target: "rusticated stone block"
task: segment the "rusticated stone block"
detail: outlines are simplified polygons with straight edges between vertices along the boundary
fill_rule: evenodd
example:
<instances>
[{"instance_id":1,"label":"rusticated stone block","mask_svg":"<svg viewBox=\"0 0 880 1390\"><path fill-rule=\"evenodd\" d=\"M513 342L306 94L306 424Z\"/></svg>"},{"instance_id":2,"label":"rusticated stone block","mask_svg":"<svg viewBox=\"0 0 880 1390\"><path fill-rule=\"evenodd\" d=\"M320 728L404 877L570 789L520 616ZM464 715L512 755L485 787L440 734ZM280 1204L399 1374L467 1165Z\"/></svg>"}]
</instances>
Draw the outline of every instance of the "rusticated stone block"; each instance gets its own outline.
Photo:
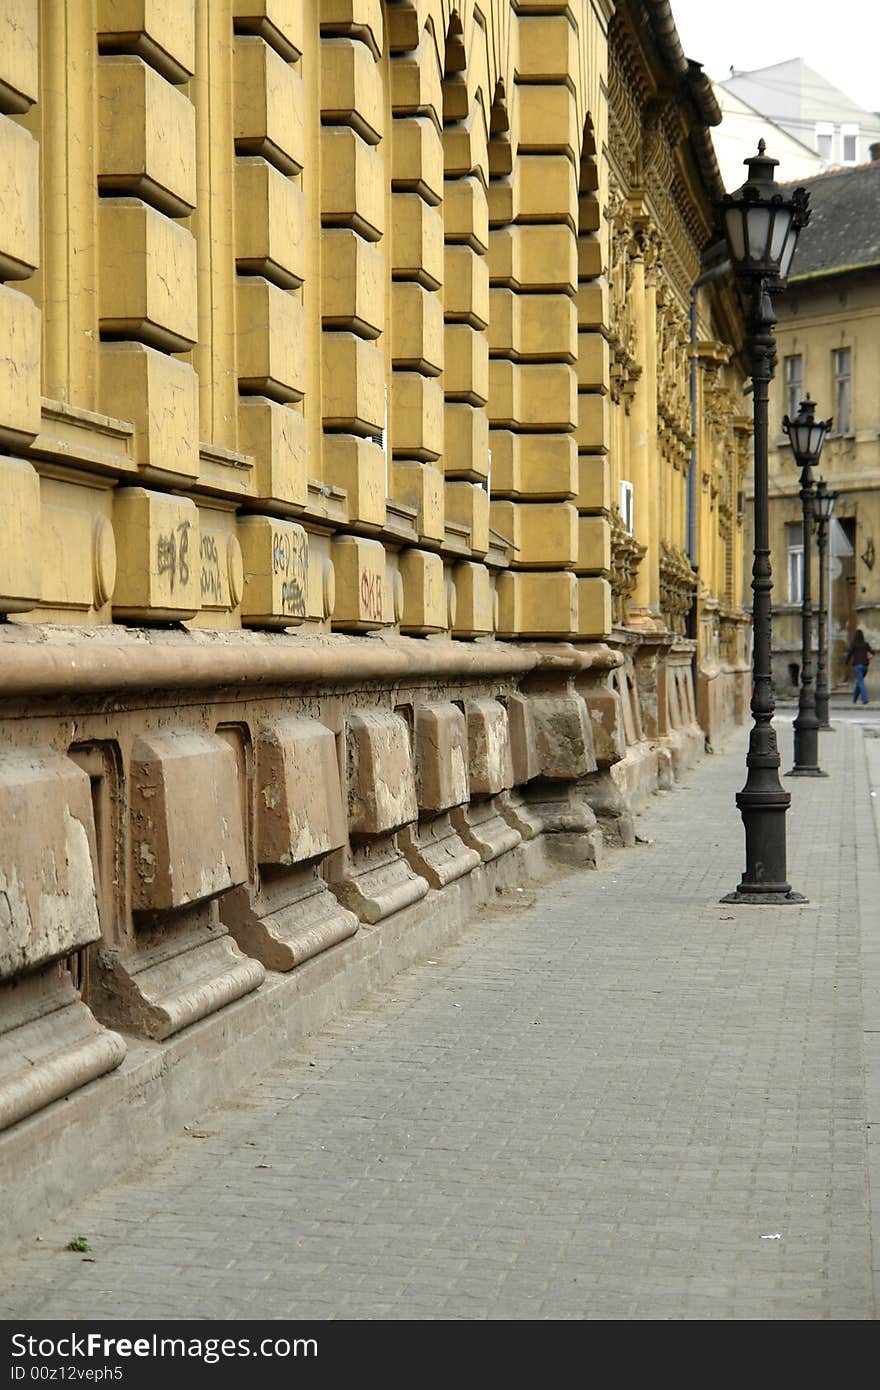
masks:
<instances>
[{"instance_id":1,"label":"rusticated stone block","mask_svg":"<svg viewBox=\"0 0 880 1390\"><path fill-rule=\"evenodd\" d=\"M389 833L417 818L418 810L408 729L403 717L390 712L361 711L353 714L347 720L348 787L349 830L353 836L375 836Z\"/></svg>"},{"instance_id":2,"label":"rusticated stone block","mask_svg":"<svg viewBox=\"0 0 880 1390\"><path fill-rule=\"evenodd\" d=\"M323 39L320 45L321 65L321 99L322 117L325 121L349 125L369 144L378 144L384 132L383 93L381 71L368 47L356 39Z\"/></svg>"},{"instance_id":3,"label":"rusticated stone block","mask_svg":"<svg viewBox=\"0 0 880 1390\"><path fill-rule=\"evenodd\" d=\"M581 511L609 511L611 504L610 466L606 457L593 455L580 455L577 462L579 481L576 504Z\"/></svg>"},{"instance_id":4,"label":"rusticated stone block","mask_svg":"<svg viewBox=\"0 0 880 1390\"><path fill-rule=\"evenodd\" d=\"M309 567L308 535L299 524L270 517L246 516L239 519L238 530L243 562L244 592L242 603L242 622L251 626L286 626L301 623L308 613Z\"/></svg>"},{"instance_id":5,"label":"rusticated stone block","mask_svg":"<svg viewBox=\"0 0 880 1390\"><path fill-rule=\"evenodd\" d=\"M455 637L471 637L488 634L493 630L493 593L490 573L486 566L468 561L462 561L453 566L452 577L456 599L453 632Z\"/></svg>"},{"instance_id":6,"label":"rusticated stone block","mask_svg":"<svg viewBox=\"0 0 880 1390\"><path fill-rule=\"evenodd\" d=\"M39 9L38 0L15 0L15 4L6 2L0 10L0 111L11 113L25 113L37 98L39 75Z\"/></svg>"},{"instance_id":7,"label":"rusticated stone block","mask_svg":"<svg viewBox=\"0 0 880 1390\"><path fill-rule=\"evenodd\" d=\"M279 720L261 730L256 743L256 846L258 862L263 865L290 866L306 863L342 846L346 840L346 829L334 735L330 729L315 720L292 717Z\"/></svg>"},{"instance_id":8,"label":"rusticated stone block","mask_svg":"<svg viewBox=\"0 0 880 1390\"><path fill-rule=\"evenodd\" d=\"M574 565L577 556L578 520L576 510L570 504L559 502L546 504L518 501L492 501L490 521L493 529L513 542L516 547L513 560L516 567L528 568L569 567Z\"/></svg>"},{"instance_id":9,"label":"rusticated stone block","mask_svg":"<svg viewBox=\"0 0 880 1390\"><path fill-rule=\"evenodd\" d=\"M578 634L582 637L596 639L610 636L612 624L611 597L611 587L609 581L602 577L588 577L577 579L578 597Z\"/></svg>"},{"instance_id":10,"label":"rusticated stone block","mask_svg":"<svg viewBox=\"0 0 880 1390\"><path fill-rule=\"evenodd\" d=\"M626 754L626 741L620 699L616 692L606 687L591 687L585 694L591 727L594 752L599 768L607 767L622 760Z\"/></svg>"},{"instance_id":11,"label":"rusticated stone block","mask_svg":"<svg viewBox=\"0 0 880 1390\"><path fill-rule=\"evenodd\" d=\"M324 230L322 246L321 301L322 322L325 328L349 330L369 339L376 338L385 326L385 260L382 244L366 241L349 227Z\"/></svg>"},{"instance_id":12,"label":"rusticated stone block","mask_svg":"<svg viewBox=\"0 0 880 1390\"><path fill-rule=\"evenodd\" d=\"M99 308L101 331L106 336L134 338L169 352L189 351L198 339L196 243L191 232L137 198L115 197L99 200L100 265Z\"/></svg>"},{"instance_id":13,"label":"rusticated stone block","mask_svg":"<svg viewBox=\"0 0 880 1390\"><path fill-rule=\"evenodd\" d=\"M327 226L348 226L370 241L380 240L385 226L384 188L380 147L368 145L352 128L341 126L322 127L321 138L321 221Z\"/></svg>"},{"instance_id":14,"label":"rusticated stone block","mask_svg":"<svg viewBox=\"0 0 880 1390\"><path fill-rule=\"evenodd\" d=\"M335 570L335 605L332 612L333 627L340 630L364 631L394 622L393 599L387 583L385 550L381 542L353 536L341 536L334 539L332 546L332 558Z\"/></svg>"},{"instance_id":15,"label":"rusticated stone block","mask_svg":"<svg viewBox=\"0 0 880 1390\"><path fill-rule=\"evenodd\" d=\"M417 193L398 192L391 195L392 254L395 278L416 280L428 289L437 290L443 284L444 266L444 236L443 217L440 209L430 207Z\"/></svg>"},{"instance_id":16,"label":"rusticated stone block","mask_svg":"<svg viewBox=\"0 0 880 1390\"><path fill-rule=\"evenodd\" d=\"M403 631L416 634L422 634L444 630L448 625L448 605L441 557L435 553L423 550L409 548L401 552L399 562L399 572L403 583L404 605L401 626Z\"/></svg>"},{"instance_id":17,"label":"rusticated stone block","mask_svg":"<svg viewBox=\"0 0 880 1390\"><path fill-rule=\"evenodd\" d=\"M393 374L391 388L390 429L392 449L395 457L417 459L431 463L440 458L443 452L444 408L443 388L438 378L426 377L417 372L397 370Z\"/></svg>"},{"instance_id":18,"label":"rusticated stone block","mask_svg":"<svg viewBox=\"0 0 880 1390\"><path fill-rule=\"evenodd\" d=\"M514 785L521 786L539 774L540 768L537 746L537 738L533 705L527 695L513 694L507 698L507 707Z\"/></svg>"},{"instance_id":19,"label":"rusticated stone block","mask_svg":"<svg viewBox=\"0 0 880 1390\"><path fill-rule=\"evenodd\" d=\"M537 83L570 80L570 75L578 70L578 33L567 14L548 15L519 15L519 45L516 71L519 81Z\"/></svg>"},{"instance_id":20,"label":"rusticated stone block","mask_svg":"<svg viewBox=\"0 0 880 1390\"><path fill-rule=\"evenodd\" d=\"M467 723L470 788L473 796L490 796L513 786L513 768L506 710L497 700L480 698L466 702L465 711Z\"/></svg>"},{"instance_id":21,"label":"rusticated stone block","mask_svg":"<svg viewBox=\"0 0 880 1390\"><path fill-rule=\"evenodd\" d=\"M576 569L579 574L599 574L607 576L611 566L611 546L610 523L605 516L579 516L578 521L578 557Z\"/></svg>"},{"instance_id":22,"label":"rusticated stone block","mask_svg":"<svg viewBox=\"0 0 880 1390\"><path fill-rule=\"evenodd\" d=\"M195 110L191 101L139 57L128 54L103 57L98 64L98 184L103 193L126 193L141 197L172 217L189 216L196 204L195 145Z\"/></svg>"},{"instance_id":23,"label":"rusticated stone block","mask_svg":"<svg viewBox=\"0 0 880 1390\"><path fill-rule=\"evenodd\" d=\"M414 713L414 741L416 792L419 809L424 812L438 813L468 802L469 794L467 724L462 710L450 701L433 704L417 704Z\"/></svg>"},{"instance_id":24,"label":"rusticated stone block","mask_svg":"<svg viewBox=\"0 0 880 1390\"><path fill-rule=\"evenodd\" d=\"M40 480L33 466L26 461L13 458L0 458L0 484L5 512L14 524L6 528L0 555L0 613L24 611L32 607L41 595L41 517Z\"/></svg>"},{"instance_id":25,"label":"rusticated stone block","mask_svg":"<svg viewBox=\"0 0 880 1390\"><path fill-rule=\"evenodd\" d=\"M100 388L102 409L112 416L131 421L134 426L134 455L139 465L190 479L197 478L199 471L198 432L198 379L192 365L138 342L103 342L100 347Z\"/></svg>"},{"instance_id":26,"label":"rusticated stone block","mask_svg":"<svg viewBox=\"0 0 880 1390\"><path fill-rule=\"evenodd\" d=\"M49 749L3 751L0 755L0 822L4 826L0 854L0 980L8 980L99 939L100 929L94 867L96 853L94 823L89 777L69 759Z\"/></svg>"},{"instance_id":27,"label":"rusticated stone block","mask_svg":"<svg viewBox=\"0 0 880 1390\"><path fill-rule=\"evenodd\" d=\"M283 289L297 288L304 280L306 251L305 222L305 199L302 189L263 158L239 156L235 162L235 199L236 205L235 248L236 264L239 271L263 276Z\"/></svg>"},{"instance_id":28,"label":"rusticated stone block","mask_svg":"<svg viewBox=\"0 0 880 1390\"><path fill-rule=\"evenodd\" d=\"M231 746L219 736L184 728L140 736L133 745L130 766L131 876L132 910L150 912L182 907L214 896L246 880L247 870L236 760Z\"/></svg>"},{"instance_id":29,"label":"rusticated stone block","mask_svg":"<svg viewBox=\"0 0 880 1390\"><path fill-rule=\"evenodd\" d=\"M446 402L444 409L444 434L443 463L445 476L472 481L484 481L488 479L489 465L489 423L486 411L463 402Z\"/></svg>"},{"instance_id":30,"label":"rusticated stone block","mask_svg":"<svg viewBox=\"0 0 880 1390\"><path fill-rule=\"evenodd\" d=\"M238 363L239 387L243 391L287 402L301 399L305 388L305 331L303 306L298 299L262 277L254 275L238 277L236 289Z\"/></svg>"},{"instance_id":31,"label":"rusticated stone block","mask_svg":"<svg viewBox=\"0 0 880 1390\"><path fill-rule=\"evenodd\" d=\"M30 443L40 429L41 396L40 392L41 312L30 296L0 284L0 338L5 346L0 358L0 445L16 447Z\"/></svg>"},{"instance_id":32,"label":"rusticated stone block","mask_svg":"<svg viewBox=\"0 0 880 1390\"><path fill-rule=\"evenodd\" d=\"M466 243L480 253L485 253L489 247L488 204L485 188L477 178L471 176L446 182L444 190L443 219L446 242Z\"/></svg>"},{"instance_id":33,"label":"rusticated stone block","mask_svg":"<svg viewBox=\"0 0 880 1390\"><path fill-rule=\"evenodd\" d=\"M500 429L493 429L490 438L492 453L492 498L507 496L534 499L561 500L574 496L577 490L577 452L573 436L543 433L524 436Z\"/></svg>"},{"instance_id":34,"label":"rusticated stone block","mask_svg":"<svg viewBox=\"0 0 880 1390\"><path fill-rule=\"evenodd\" d=\"M323 441L323 476L327 482L344 487L347 493L349 521L376 528L383 526L386 518L386 459L383 450L371 440L344 434L325 434Z\"/></svg>"},{"instance_id":35,"label":"rusticated stone block","mask_svg":"<svg viewBox=\"0 0 880 1390\"><path fill-rule=\"evenodd\" d=\"M241 153L261 155L276 165L283 174L289 175L301 172L304 160L304 107L303 80L299 69L286 62L258 36L240 36L235 38L234 61L234 134L236 149Z\"/></svg>"},{"instance_id":36,"label":"rusticated stone block","mask_svg":"<svg viewBox=\"0 0 880 1390\"><path fill-rule=\"evenodd\" d=\"M117 576L113 597L114 615L155 621L180 620L194 616L200 605L198 561L200 542L198 510L192 500L136 487L118 487L114 493L113 523L117 546Z\"/></svg>"},{"instance_id":37,"label":"rusticated stone block","mask_svg":"<svg viewBox=\"0 0 880 1390\"><path fill-rule=\"evenodd\" d=\"M193 0L98 0L97 11L98 44L101 52L127 51L137 53L173 83L184 83L195 71L195 37Z\"/></svg>"},{"instance_id":38,"label":"rusticated stone block","mask_svg":"<svg viewBox=\"0 0 880 1390\"><path fill-rule=\"evenodd\" d=\"M323 332L321 339L323 369L322 386L322 410L325 428L355 433L376 435L382 431L385 413L385 361L379 348L349 332Z\"/></svg>"},{"instance_id":39,"label":"rusticated stone block","mask_svg":"<svg viewBox=\"0 0 880 1390\"><path fill-rule=\"evenodd\" d=\"M571 692L563 694L535 694L530 697L534 719L537 752L541 775L552 780L573 780L597 769L586 703L580 695Z\"/></svg>"},{"instance_id":40,"label":"rusticated stone block","mask_svg":"<svg viewBox=\"0 0 880 1390\"><path fill-rule=\"evenodd\" d=\"M304 49L305 12L301 0L234 0L233 13L236 32L256 33L275 49L285 61L293 63L298 60Z\"/></svg>"},{"instance_id":41,"label":"rusticated stone block","mask_svg":"<svg viewBox=\"0 0 880 1390\"><path fill-rule=\"evenodd\" d=\"M30 133L14 121L0 114L0 207L3 211L0 233L0 278L7 280L28 279L40 260L39 187L39 145Z\"/></svg>"},{"instance_id":42,"label":"rusticated stone block","mask_svg":"<svg viewBox=\"0 0 880 1390\"><path fill-rule=\"evenodd\" d=\"M293 407L258 396L246 396L239 399L238 419L240 447L254 458L255 478L258 497L262 500L280 501L291 507L301 508L305 506L308 494L306 425L303 414Z\"/></svg>"},{"instance_id":43,"label":"rusticated stone block","mask_svg":"<svg viewBox=\"0 0 880 1390\"><path fill-rule=\"evenodd\" d=\"M518 636L539 638L571 636L578 632L578 582L572 573L565 571L522 571L514 573L507 571L498 576L497 587L499 610L498 635L513 637Z\"/></svg>"},{"instance_id":44,"label":"rusticated stone block","mask_svg":"<svg viewBox=\"0 0 880 1390\"><path fill-rule=\"evenodd\" d=\"M467 482L447 482L445 488L445 507L447 518L467 526L471 550L477 555L485 555L489 548L489 519L490 505L488 492L480 485Z\"/></svg>"}]
</instances>

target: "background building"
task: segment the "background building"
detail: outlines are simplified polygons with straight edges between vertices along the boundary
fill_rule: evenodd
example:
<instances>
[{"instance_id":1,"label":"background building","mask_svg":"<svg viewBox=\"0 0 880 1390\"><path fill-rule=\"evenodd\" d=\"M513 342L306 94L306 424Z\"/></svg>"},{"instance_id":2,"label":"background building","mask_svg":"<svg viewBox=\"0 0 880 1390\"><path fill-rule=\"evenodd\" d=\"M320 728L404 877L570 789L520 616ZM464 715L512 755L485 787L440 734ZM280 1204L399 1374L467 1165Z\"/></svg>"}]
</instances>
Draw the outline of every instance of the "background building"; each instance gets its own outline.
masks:
<instances>
[{"instance_id":1,"label":"background building","mask_svg":"<svg viewBox=\"0 0 880 1390\"><path fill-rule=\"evenodd\" d=\"M730 283L703 267L721 185L708 130L720 116L708 82L682 52L666 0L450 3L434 0L179 0L172 6L121 0L0 0L0 441L4 506L0 552L0 809L0 1124L11 1124L112 1070L140 1038L139 1096L157 1103L168 1058L213 1059L297 1001L296 970L318 971L326 1009L343 997L342 973L367 987L382 948L399 964L493 890L551 855L591 863L606 833L631 839L633 806L742 711L747 691L741 588L742 489L748 441L735 356L741 328ZM48 1164L64 1142L50 1118L29 1132ZM223 1070L204 1065L198 1103L207 1104Z\"/></svg>"},{"instance_id":2,"label":"background building","mask_svg":"<svg viewBox=\"0 0 880 1390\"><path fill-rule=\"evenodd\" d=\"M715 83L712 88L722 113L722 123L713 130L713 141L723 182L727 191L732 192L741 186L746 176L744 161L754 153L759 139L763 138L791 181L809 179L823 170L823 161L816 149L751 107L726 85Z\"/></svg>"},{"instance_id":3,"label":"background building","mask_svg":"<svg viewBox=\"0 0 880 1390\"><path fill-rule=\"evenodd\" d=\"M746 72L735 72L720 85L729 93L772 122L801 144L817 152L824 168L842 165L856 166L871 159L871 145L880 139L880 114L866 110L799 58ZM791 168L791 177L802 178L802 171Z\"/></svg>"},{"instance_id":4,"label":"background building","mask_svg":"<svg viewBox=\"0 0 880 1390\"><path fill-rule=\"evenodd\" d=\"M800 610L803 570L803 542L797 468L780 424L784 414L794 415L800 400L809 391L821 417L833 416L833 427L826 438L819 471L838 495L831 537L834 553L831 560L831 679L838 683L846 679L843 657L855 628L862 627L874 648L880 648L880 572L876 551L880 536L880 250L880 162L854 169L833 171L806 182L813 214L799 241L786 294L777 300L778 369L771 389L770 420L778 433L770 451L770 507L774 602L773 636L775 684L781 691L795 688L800 670ZM877 694L877 673L872 671L868 681Z\"/></svg>"}]
</instances>

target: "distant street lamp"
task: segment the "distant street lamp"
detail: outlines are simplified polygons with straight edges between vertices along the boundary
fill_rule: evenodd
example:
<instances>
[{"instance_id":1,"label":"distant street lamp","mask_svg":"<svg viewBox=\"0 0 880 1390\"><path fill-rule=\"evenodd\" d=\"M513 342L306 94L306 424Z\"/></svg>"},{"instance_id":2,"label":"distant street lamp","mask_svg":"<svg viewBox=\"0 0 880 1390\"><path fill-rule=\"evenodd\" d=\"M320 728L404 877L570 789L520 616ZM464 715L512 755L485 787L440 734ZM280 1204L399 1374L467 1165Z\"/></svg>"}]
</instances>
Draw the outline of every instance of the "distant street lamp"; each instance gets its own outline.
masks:
<instances>
[{"instance_id":1,"label":"distant street lamp","mask_svg":"<svg viewBox=\"0 0 880 1390\"><path fill-rule=\"evenodd\" d=\"M752 727L747 758L747 781L735 799L743 817L746 845L746 867L738 889L723 900L732 903L788 903L805 901L786 881L785 813L791 802L779 779L780 758L772 720L775 707L771 682L771 604L772 582L769 539L768 452L768 398L776 361L771 294L783 290L800 230L809 219L808 196L802 187L788 193L776 184L772 174L779 161L766 156L764 140L759 141L758 154L745 161L750 173L744 185L720 204L733 270L749 300L747 342L754 403L754 447L753 660Z\"/></svg>"},{"instance_id":2,"label":"distant street lamp","mask_svg":"<svg viewBox=\"0 0 880 1390\"><path fill-rule=\"evenodd\" d=\"M829 687L828 678L826 620L828 616L827 573L825 556L828 528L833 515L837 494L829 491L824 479L820 477L817 484L816 498L817 537L819 561L818 651L815 705L819 729L823 731L833 731L829 716Z\"/></svg>"},{"instance_id":3,"label":"distant street lamp","mask_svg":"<svg viewBox=\"0 0 880 1390\"><path fill-rule=\"evenodd\" d=\"M803 541L802 630L802 653L798 711L794 724L794 765L789 774L793 776L825 776L818 764L818 740L819 722L816 709L816 689L813 673L812 630L811 544L815 509L815 492L812 469L819 461L826 432L833 421L815 421L816 404L807 394L793 421L786 415L783 419L783 429L789 439L796 463L801 469L800 486L803 520Z\"/></svg>"}]
</instances>

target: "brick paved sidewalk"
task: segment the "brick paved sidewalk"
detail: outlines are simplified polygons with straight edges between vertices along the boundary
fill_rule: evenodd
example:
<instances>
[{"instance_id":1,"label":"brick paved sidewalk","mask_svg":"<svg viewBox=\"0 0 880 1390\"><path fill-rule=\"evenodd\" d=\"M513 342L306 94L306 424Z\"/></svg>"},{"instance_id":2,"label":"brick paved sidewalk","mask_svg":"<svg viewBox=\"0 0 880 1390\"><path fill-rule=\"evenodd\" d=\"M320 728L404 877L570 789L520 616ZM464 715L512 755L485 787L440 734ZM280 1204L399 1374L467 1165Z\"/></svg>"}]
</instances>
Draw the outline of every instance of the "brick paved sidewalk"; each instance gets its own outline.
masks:
<instances>
[{"instance_id":1,"label":"brick paved sidewalk","mask_svg":"<svg viewBox=\"0 0 880 1390\"><path fill-rule=\"evenodd\" d=\"M22 1253L0 1258L0 1313L3 1317L864 1319L872 1316L858 875L877 883L877 854L860 727L841 724L821 749L832 778L790 782L789 846L791 882L812 899L806 908L730 908L717 901L741 876L743 837L732 796L743 780L743 737L687 775L683 786L656 798L637 828L654 843L612 853L601 872L579 873L512 897L483 913L456 946L410 970L302 1046L237 1103L209 1114L158 1161L47 1227ZM88 1235L94 1264L62 1248L78 1232ZM790 756L790 728L779 720L780 742Z\"/></svg>"}]
</instances>

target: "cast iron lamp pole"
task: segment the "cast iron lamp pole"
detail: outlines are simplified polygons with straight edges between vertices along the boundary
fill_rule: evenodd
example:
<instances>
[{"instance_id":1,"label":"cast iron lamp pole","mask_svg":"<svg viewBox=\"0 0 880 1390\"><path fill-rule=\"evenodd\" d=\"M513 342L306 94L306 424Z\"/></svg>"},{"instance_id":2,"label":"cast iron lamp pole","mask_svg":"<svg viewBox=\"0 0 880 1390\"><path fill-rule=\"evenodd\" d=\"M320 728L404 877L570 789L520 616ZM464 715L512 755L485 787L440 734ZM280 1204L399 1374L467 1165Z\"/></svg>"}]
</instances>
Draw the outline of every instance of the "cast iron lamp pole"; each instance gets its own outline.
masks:
<instances>
[{"instance_id":1,"label":"cast iron lamp pole","mask_svg":"<svg viewBox=\"0 0 880 1390\"><path fill-rule=\"evenodd\" d=\"M752 727L747 758L747 781L735 799L743 817L746 846L746 866L739 887L722 901L733 903L789 903L805 901L786 881L785 815L791 799L779 780L780 757L772 721L774 706L771 681L771 603L772 581L769 539L768 450L768 396L776 361L771 293L783 290L800 229L809 218L807 193L801 187L787 194L774 182L773 171L779 161L765 156L765 142L759 141L758 154L745 161L750 173L743 187L723 199L720 206L735 275L750 296L747 345L754 400L754 455L753 660Z\"/></svg>"},{"instance_id":2,"label":"cast iron lamp pole","mask_svg":"<svg viewBox=\"0 0 880 1390\"><path fill-rule=\"evenodd\" d=\"M821 476L817 483L816 494L817 538L819 562L818 649L815 707L820 730L833 731L829 716L829 690L828 679L826 621L828 614L826 547L828 528L834 509L836 494L828 491L825 481Z\"/></svg>"},{"instance_id":3,"label":"cast iron lamp pole","mask_svg":"<svg viewBox=\"0 0 880 1390\"><path fill-rule=\"evenodd\" d=\"M796 462L801 469L800 488L803 516L802 656L798 711L794 724L794 765L789 774L793 776L825 776L818 764L818 733L820 724L816 708L816 687L813 673L812 628L811 540L815 513L815 492L812 468L819 460L825 435L833 421L815 421L816 403L807 395L794 419L784 416L783 429L789 439Z\"/></svg>"}]
</instances>

